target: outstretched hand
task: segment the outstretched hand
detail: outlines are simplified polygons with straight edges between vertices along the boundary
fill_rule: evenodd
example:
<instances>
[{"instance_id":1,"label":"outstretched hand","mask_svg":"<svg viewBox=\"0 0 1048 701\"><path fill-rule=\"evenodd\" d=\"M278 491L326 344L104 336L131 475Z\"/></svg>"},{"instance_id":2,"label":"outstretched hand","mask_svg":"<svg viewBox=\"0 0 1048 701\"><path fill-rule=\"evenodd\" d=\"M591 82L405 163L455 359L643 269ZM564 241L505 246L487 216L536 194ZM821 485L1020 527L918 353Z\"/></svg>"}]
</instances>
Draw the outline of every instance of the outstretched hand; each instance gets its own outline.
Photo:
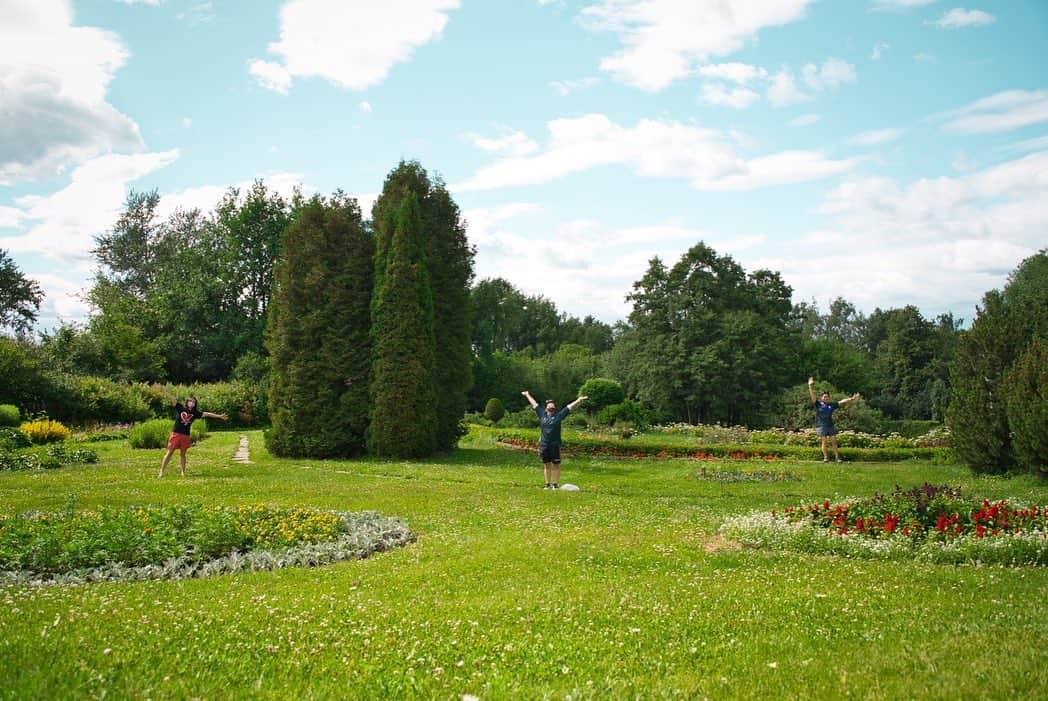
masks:
<instances>
[{"instance_id":1,"label":"outstretched hand","mask_svg":"<svg viewBox=\"0 0 1048 701\"><path fill-rule=\"evenodd\" d=\"M811 375L808 379L808 386L810 387L814 385L815 383L814 377L811 377Z\"/></svg>"},{"instance_id":2,"label":"outstretched hand","mask_svg":"<svg viewBox=\"0 0 1048 701\"><path fill-rule=\"evenodd\" d=\"M861 394L857 392L853 394L851 398L854 400L862 399L861 398Z\"/></svg>"}]
</instances>

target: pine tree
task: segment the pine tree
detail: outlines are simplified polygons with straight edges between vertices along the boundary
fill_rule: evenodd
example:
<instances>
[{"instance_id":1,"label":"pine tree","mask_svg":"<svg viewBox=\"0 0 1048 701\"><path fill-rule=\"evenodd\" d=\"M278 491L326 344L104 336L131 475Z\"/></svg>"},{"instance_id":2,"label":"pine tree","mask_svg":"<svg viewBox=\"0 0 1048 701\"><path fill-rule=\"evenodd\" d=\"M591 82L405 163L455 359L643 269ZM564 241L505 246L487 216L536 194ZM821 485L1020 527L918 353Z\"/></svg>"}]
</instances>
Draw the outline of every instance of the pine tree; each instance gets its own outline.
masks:
<instances>
[{"instance_id":1,"label":"pine tree","mask_svg":"<svg viewBox=\"0 0 1048 701\"><path fill-rule=\"evenodd\" d=\"M409 194L417 199L420 211L421 242L431 289L435 354L432 368L436 402L436 449L442 451L452 449L461 435L460 421L465 412L472 383L472 360L470 314L470 287L473 277L474 249L469 245L459 209L439 179L431 179L418 162L401 162L387 177L383 190L373 209L372 220L377 232L376 267L376 290L384 286L384 277L388 271L387 258L396 224L395 219L400 205Z\"/></svg>"},{"instance_id":2,"label":"pine tree","mask_svg":"<svg viewBox=\"0 0 1048 701\"><path fill-rule=\"evenodd\" d=\"M365 229L357 203L339 193L327 201L317 196L301 207L285 234L269 309L267 343L272 365L270 412L272 428L266 435L267 448L276 455L303 457L341 457L361 454L365 448L371 363L370 312L373 283L374 242Z\"/></svg>"},{"instance_id":3,"label":"pine tree","mask_svg":"<svg viewBox=\"0 0 1048 701\"><path fill-rule=\"evenodd\" d=\"M425 256L421 209L416 195L409 191L401 199L393 214L387 208L382 214L376 254L376 282L372 306L373 375L371 381L371 413L367 439L368 451L377 456L413 458L431 455L437 450L437 390L434 380L434 366L436 351L434 332L433 295Z\"/></svg>"}]
</instances>

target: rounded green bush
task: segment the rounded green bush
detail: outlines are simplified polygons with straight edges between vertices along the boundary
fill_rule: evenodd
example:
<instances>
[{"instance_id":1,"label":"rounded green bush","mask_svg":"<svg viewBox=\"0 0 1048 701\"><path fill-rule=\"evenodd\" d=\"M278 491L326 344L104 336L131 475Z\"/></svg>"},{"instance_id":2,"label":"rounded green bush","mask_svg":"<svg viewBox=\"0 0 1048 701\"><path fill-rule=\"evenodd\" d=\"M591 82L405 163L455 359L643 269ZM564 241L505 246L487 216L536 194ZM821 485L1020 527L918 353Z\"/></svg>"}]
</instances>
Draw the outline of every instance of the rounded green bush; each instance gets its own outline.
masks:
<instances>
[{"instance_id":1,"label":"rounded green bush","mask_svg":"<svg viewBox=\"0 0 1048 701\"><path fill-rule=\"evenodd\" d=\"M497 423L506 414L505 409L500 399L496 398L490 398L487 403L483 412L485 417L486 418L493 423Z\"/></svg>"},{"instance_id":2,"label":"rounded green bush","mask_svg":"<svg viewBox=\"0 0 1048 701\"><path fill-rule=\"evenodd\" d=\"M129 434L128 439L132 448L151 449L166 448L172 427L172 419L154 419L134 425ZM204 420L200 419L193 422L191 429L191 439L194 443L206 437L208 433L208 427Z\"/></svg>"},{"instance_id":3,"label":"rounded green bush","mask_svg":"<svg viewBox=\"0 0 1048 701\"><path fill-rule=\"evenodd\" d=\"M21 425L21 418L19 408L10 404L0 404L0 426L15 427Z\"/></svg>"}]
</instances>

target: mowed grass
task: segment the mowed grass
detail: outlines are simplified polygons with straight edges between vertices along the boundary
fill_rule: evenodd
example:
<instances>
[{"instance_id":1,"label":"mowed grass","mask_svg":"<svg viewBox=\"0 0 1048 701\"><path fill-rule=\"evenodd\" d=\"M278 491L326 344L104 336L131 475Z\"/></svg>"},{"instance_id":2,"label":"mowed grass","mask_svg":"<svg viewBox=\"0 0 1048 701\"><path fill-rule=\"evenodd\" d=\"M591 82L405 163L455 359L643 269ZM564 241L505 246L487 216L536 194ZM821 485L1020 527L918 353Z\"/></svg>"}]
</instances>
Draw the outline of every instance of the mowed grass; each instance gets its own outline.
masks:
<instances>
[{"instance_id":1,"label":"mowed grass","mask_svg":"<svg viewBox=\"0 0 1048 701\"><path fill-rule=\"evenodd\" d=\"M82 508L128 504L265 504L347 510L376 510L405 518L418 535L417 543L364 560L315 569L292 569L193 580L37 587L0 586L0 695L4 698L484 698L914 698L1045 698L1048 694L1048 570L888 563L738 550L715 533L726 515L924 483L960 485L973 494L1048 503L1048 486L1031 478L980 478L955 465L774 463L804 478L795 482L727 483L694 479L699 469L769 469L765 463L702 463L686 460L605 460L567 457L562 481L581 485L578 493L544 491L537 458L469 437L453 456L424 462L281 460L266 455L260 432L249 433L252 465L232 463L239 434L216 433L191 451L188 478L155 478L161 451L132 451L122 442L96 444L101 464L46 472L0 474L0 511L59 510L73 494Z\"/></svg>"}]
</instances>

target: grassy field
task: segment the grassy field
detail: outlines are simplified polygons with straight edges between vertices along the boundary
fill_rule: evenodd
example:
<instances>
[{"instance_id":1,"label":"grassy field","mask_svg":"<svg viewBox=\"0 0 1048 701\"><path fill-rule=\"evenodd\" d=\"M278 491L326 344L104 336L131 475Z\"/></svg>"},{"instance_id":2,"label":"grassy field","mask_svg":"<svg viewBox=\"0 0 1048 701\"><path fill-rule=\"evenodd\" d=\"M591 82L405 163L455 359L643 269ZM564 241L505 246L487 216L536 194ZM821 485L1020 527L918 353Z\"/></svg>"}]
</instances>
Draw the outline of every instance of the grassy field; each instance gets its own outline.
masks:
<instances>
[{"instance_id":1,"label":"grassy field","mask_svg":"<svg viewBox=\"0 0 1048 701\"><path fill-rule=\"evenodd\" d=\"M972 494L1048 503L1048 485L1029 478L976 478L959 466L921 463L867 464L776 463L803 478L799 481L726 483L695 479L699 470L720 465L686 460L567 460L562 480L580 485L580 493L542 491L541 468L531 454L497 448L484 437L469 437L451 457L424 462L277 460L266 455L258 432L249 434L253 465L232 463L239 434L219 432L190 451L189 477L155 479L161 451L131 451L124 441L96 444L101 463L46 472L0 473L0 513L60 509L73 494L82 506L185 503L302 506L344 510L376 510L405 518L419 537L412 545L363 560L314 569L293 569L191 580L38 587L0 586L0 698L51 698L613 698L1048 698L1048 570L960 567L889 563L739 550L715 533L726 515L924 483L961 485Z\"/></svg>"}]
</instances>

